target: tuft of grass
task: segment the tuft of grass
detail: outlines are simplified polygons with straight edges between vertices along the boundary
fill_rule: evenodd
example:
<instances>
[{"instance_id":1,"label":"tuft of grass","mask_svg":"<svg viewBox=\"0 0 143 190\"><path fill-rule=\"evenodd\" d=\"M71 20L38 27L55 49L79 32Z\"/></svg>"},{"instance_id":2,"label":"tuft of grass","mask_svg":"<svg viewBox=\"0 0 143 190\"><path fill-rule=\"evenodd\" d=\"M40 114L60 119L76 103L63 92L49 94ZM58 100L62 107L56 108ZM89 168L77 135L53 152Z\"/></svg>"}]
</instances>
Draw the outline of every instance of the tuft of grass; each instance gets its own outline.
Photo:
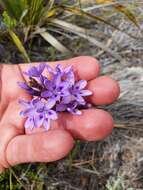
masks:
<instances>
[{"instance_id":1,"label":"tuft of grass","mask_svg":"<svg viewBox=\"0 0 143 190\"><path fill-rule=\"evenodd\" d=\"M126 32L116 26L110 21L102 15L101 16L90 13L83 8L82 7L82 2L78 0L73 3L66 0L57 1L55 0L12 0L14 1L8 0L0 0L0 6L2 7L2 11L3 23L7 29L8 34L13 42L17 47L19 51L23 56L26 62L30 62L30 58L28 53L25 47L27 43L33 43L34 39L40 37L55 48L62 53L71 54L70 48L65 47L59 40L57 37L57 33L62 30L65 36L70 32L87 40L105 51L109 53L117 59L121 61L121 57L114 55L114 52L107 47L96 39L96 37L89 33L87 35L87 28L77 26L77 25L67 21L68 17L73 15L77 17L89 19L96 22L100 22L105 24L113 28L118 31L126 33ZM126 5L120 4L110 0L106 1L96 1L94 8L100 9L104 8L105 4L107 5L116 11L120 13L130 20L135 26L139 28L139 25L135 15L130 9L126 7ZM90 10L89 6L87 10Z\"/></svg>"},{"instance_id":2,"label":"tuft of grass","mask_svg":"<svg viewBox=\"0 0 143 190\"><path fill-rule=\"evenodd\" d=\"M118 175L117 177L113 177L110 179L108 181L106 185L106 190L136 190L133 188L126 188L125 185L124 178L122 176Z\"/></svg>"}]
</instances>

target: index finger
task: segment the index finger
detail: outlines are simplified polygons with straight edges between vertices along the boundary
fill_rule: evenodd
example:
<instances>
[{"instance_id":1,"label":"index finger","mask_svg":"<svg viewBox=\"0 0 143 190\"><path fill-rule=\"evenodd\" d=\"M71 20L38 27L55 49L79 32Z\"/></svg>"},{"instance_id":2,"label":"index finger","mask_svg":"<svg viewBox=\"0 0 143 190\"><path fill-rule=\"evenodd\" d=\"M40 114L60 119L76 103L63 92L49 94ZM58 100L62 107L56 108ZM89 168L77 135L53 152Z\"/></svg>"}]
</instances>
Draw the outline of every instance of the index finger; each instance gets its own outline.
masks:
<instances>
[{"instance_id":1,"label":"index finger","mask_svg":"<svg viewBox=\"0 0 143 190\"><path fill-rule=\"evenodd\" d=\"M100 70L99 63L95 58L88 56L79 56L81 57L77 57L70 59L62 61L50 62L44 62L46 63L52 67L54 68L59 64L63 65L63 67L73 66L73 69L77 80L82 79L87 80L91 80L97 77L99 73ZM34 66L38 65L40 63L32 63L29 65L30 64L20 64L20 67L22 71L25 71L30 68L29 67L30 65ZM26 80L26 77L25 78Z\"/></svg>"}]
</instances>

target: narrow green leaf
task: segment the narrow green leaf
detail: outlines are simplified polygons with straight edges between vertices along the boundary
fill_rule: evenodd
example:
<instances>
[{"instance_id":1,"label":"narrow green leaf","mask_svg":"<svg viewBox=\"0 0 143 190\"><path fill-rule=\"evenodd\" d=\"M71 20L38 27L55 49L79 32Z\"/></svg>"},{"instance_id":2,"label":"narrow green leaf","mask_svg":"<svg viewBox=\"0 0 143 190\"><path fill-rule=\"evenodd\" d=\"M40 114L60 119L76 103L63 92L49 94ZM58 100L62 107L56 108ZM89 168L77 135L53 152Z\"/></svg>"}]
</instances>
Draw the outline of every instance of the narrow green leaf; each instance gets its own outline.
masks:
<instances>
[{"instance_id":1,"label":"narrow green leaf","mask_svg":"<svg viewBox=\"0 0 143 190\"><path fill-rule=\"evenodd\" d=\"M55 7L57 8L50 9L52 10L45 11L44 15L44 19L50 18L51 17L56 16L57 12L58 12L59 8Z\"/></svg>"},{"instance_id":2,"label":"narrow green leaf","mask_svg":"<svg viewBox=\"0 0 143 190\"><path fill-rule=\"evenodd\" d=\"M23 12L27 7L27 5L26 0L0 0L0 2L8 13L9 15L18 20L19 20L19 19L21 16Z\"/></svg>"},{"instance_id":3,"label":"narrow green leaf","mask_svg":"<svg viewBox=\"0 0 143 190\"><path fill-rule=\"evenodd\" d=\"M69 50L62 44L53 36L48 32L40 32L39 34L50 44L54 47L59 51L62 53L70 53L70 50Z\"/></svg>"},{"instance_id":4,"label":"narrow green leaf","mask_svg":"<svg viewBox=\"0 0 143 190\"><path fill-rule=\"evenodd\" d=\"M118 12L122 13L132 22L139 28L140 28L140 27L137 20L135 15L133 14L135 13L133 13L127 8L121 4L117 3L117 5L113 5L113 6ZM106 4L115 3L115 1L113 0L97 0L95 1L99 4Z\"/></svg>"},{"instance_id":5,"label":"narrow green leaf","mask_svg":"<svg viewBox=\"0 0 143 190\"><path fill-rule=\"evenodd\" d=\"M14 189L13 188L12 179L12 174L10 170L9 175L9 182L10 190Z\"/></svg>"},{"instance_id":6,"label":"narrow green leaf","mask_svg":"<svg viewBox=\"0 0 143 190\"><path fill-rule=\"evenodd\" d=\"M48 10L52 9L55 3L55 0L49 0L48 5Z\"/></svg>"},{"instance_id":7,"label":"narrow green leaf","mask_svg":"<svg viewBox=\"0 0 143 190\"><path fill-rule=\"evenodd\" d=\"M9 33L13 41L23 56L26 62L29 63L30 61L30 59L22 43L17 35L11 30L9 30Z\"/></svg>"},{"instance_id":8,"label":"narrow green leaf","mask_svg":"<svg viewBox=\"0 0 143 190\"><path fill-rule=\"evenodd\" d=\"M27 21L28 25L36 25L40 20L43 14L44 8L44 0L26 0L28 1L28 5L29 11L27 15Z\"/></svg>"},{"instance_id":9,"label":"narrow green leaf","mask_svg":"<svg viewBox=\"0 0 143 190\"><path fill-rule=\"evenodd\" d=\"M28 9L24 10L19 20L20 24L22 22L24 18L28 13Z\"/></svg>"},{"instance_id":10,"label":"narrow green leaf","mask_svg":"<svg viewBox=\"0 0 143 190\"><path fill-rule=\"evenodd\" d=\"M58 19L52 19L51 22L55 24L61 28L71 32L81 37L86 39L91 43L102 49L106 52L107 52L118 60L122 62L123 60L119 54L115 52L114 52L111 50L103 43L97 40L88 33L86 29L83 28L76 25L72 24L68 22L63 21Z\"/></svg>"},{"instance_id":11,"label":"narrow green leaf","mask_svg":"<svg viewBox=\"0 0 143 190\"><path fill-rule=\"evenodd\" d=\"M135 15L127 8L124 6L120 4L116 4L118 5L114 5L115 9L119 12L122 13L132 22L139 28L140 28L140 27L137 20Z\"/></svg>"},{"instance_id":12,"label":"narrow green leaf","mask_svg":"<svg viewBox=\"0 0 143 190\"><path fill-rule=\"evenodd\" d=\"M2 15L3 17L3 21L7 28L9 29L10 28L11 29L15 27L16 27L17 23L17 21L13 18L10 17L6 11L4 11Z\"/></svg>"},{"instance_id":13,"label":"narrow green leaf","mask_svg":"<svg viewBox=\"0 0 143 190\"><path fill-rule=\"evenodd\" d=\"M129 36L136 39L136 36L132 36L132 35L127 33L127 32L122 30L113 24L103 18L89 13L82 10L83 9L74 8L76 7L71 7L61 6L62 9L69 12L73 13L80 16L84 16L94 20L97 21L103 22L103 23L108 25L113 28L119 31L124 33Z\"/></svg>"},{"instance_id":14,"label":"narrow green leaf","mask_svg":"<svg viewBox=\"0 0 143 190\"><path fill-rule=\"evenodd\" d=\"M24 183L23 185L23 183L18 177L15 172L13 168L10 167L9 170L15 178L17 182L18 182L22 189L27 190L27 188L26 188Z\"/></svg>"}]
</instances>

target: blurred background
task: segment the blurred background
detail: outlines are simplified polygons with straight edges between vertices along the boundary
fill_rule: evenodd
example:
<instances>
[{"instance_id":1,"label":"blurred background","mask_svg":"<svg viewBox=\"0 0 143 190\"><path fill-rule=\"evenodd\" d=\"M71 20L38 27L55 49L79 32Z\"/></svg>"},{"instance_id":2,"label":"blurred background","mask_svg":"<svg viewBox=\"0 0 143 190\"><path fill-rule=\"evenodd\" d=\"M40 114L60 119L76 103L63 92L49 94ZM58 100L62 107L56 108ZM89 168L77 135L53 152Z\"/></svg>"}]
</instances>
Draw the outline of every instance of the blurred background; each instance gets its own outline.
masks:
<instances>
[{"instance_id":1,"label":"blurred background","mask_svg":"<svg viewBox=\"0 0 143 190\"><path fill-rule=\"evenodd\" d=\"M59 60L81 55L89 55L95 57L100 61L102 73L110 76L119 81L121 88L121 94L119 100L111 106L103 106L103 109L108 110L113 116L115 120L115 128L111 136L99 142L81 142L77 141L74 150L65 159L49 164L25 164L12 168L0 176L0 190L24 190L121 190L143 190L143 31L143 1L131 0L122 1L118 0L72 0L74 1L60 0L0 0L0 62L8 64L10 63L14 64L36 62Z\"/></svg>"}]
</instances>

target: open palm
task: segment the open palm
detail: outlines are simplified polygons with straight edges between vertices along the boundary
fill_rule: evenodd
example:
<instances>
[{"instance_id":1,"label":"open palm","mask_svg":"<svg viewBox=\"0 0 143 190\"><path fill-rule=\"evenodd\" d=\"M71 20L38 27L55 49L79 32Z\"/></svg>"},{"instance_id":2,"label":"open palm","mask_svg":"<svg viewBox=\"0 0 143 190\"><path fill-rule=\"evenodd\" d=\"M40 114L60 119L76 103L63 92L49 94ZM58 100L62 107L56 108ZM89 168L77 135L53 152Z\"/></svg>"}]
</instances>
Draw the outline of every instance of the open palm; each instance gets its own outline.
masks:
<instances>
[{"instance_id":1,"label":"open palm","mask_svg":"<svg viewBox=\"0 0 143 190\"><path fill-rule=\"evenodd\" d=\"M0 114L0 171L2 171L6 168L20 163L35 162L49 162L57 160L62 158L68 154L73 147L74 143L74 139L77 139L90 141L99 140L105 137L110 134L113 128L113 120L109 113L103 110L99 109L91 108L83 111L82 116L75 116L68 113L64 113L60 114L59 119L52 122L51 130L46 131L42 128L32 130L32 131L24 129L24 120L19 114L21 108L18 102L19 98L30 99L31 97L23 90L18 87L17 82L27 80L23 75L23 71L26 71L30 66L26 64L22 64L20 65L2 65L1 85ZM64 61L48 63L53 67L60 63L64 66L74 65L73 67L77 80L84 79L88 81L88 87L94 94L87 100L94 105L101 105L110 104L118 98L119 94L119 87L117 82L107 76L102 76L98 77L99 71L99 65L96 59L91 57L83 56ZM39 63L32 63L36 65Z\"/></svg>"}]
</instances>

